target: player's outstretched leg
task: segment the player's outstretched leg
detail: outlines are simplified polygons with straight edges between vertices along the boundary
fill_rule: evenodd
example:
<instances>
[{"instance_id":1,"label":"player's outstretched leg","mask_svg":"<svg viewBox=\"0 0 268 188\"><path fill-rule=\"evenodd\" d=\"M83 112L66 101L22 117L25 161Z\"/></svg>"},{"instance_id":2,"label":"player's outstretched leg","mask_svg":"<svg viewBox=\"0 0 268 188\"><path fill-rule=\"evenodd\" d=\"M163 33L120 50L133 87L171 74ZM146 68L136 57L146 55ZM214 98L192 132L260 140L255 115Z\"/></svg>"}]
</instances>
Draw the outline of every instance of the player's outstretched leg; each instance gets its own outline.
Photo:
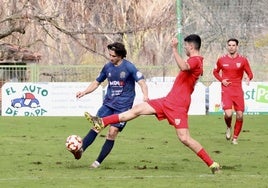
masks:
<instances>
[{"instance_id":1,"label":"player's outstretched leg","mask_svg":"<svg viewBox=\"0 0 268 188\"><path fill-rule=\"evenodd\" d=\"M95 129L99 132L103 129L105 128L102 122L102 119L96 116L93 116L87 112L85 112L85 114L84 114L86 119L92 124Z\"/></svg>"}]
</instances>

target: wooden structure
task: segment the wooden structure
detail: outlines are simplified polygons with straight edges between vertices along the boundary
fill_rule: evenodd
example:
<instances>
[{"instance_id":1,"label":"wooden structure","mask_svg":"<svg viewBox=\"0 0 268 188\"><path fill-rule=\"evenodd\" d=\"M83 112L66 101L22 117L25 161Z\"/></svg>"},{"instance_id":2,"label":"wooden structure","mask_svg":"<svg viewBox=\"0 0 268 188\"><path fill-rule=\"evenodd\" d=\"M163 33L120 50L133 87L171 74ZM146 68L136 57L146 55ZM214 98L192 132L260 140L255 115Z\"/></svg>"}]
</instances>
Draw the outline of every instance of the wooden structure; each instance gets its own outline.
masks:
<instances>
[{"instance_id":1,"label":"wooden structure","mask_svg":"<svg viewBox=\"0 0 268 188\"><path fill-rule=\"evenodd\" d=\"M38 63L41 59L41 55L38 53L30 51L24 48L22 48L18 46L6 43L0 43L0 108L1 110L2 96L2 87L4 83L9 82L22 82L27 81L27 71L25 67L18 67L21 65L26 65L32 63Z\"/></svg>"}]
</instances>

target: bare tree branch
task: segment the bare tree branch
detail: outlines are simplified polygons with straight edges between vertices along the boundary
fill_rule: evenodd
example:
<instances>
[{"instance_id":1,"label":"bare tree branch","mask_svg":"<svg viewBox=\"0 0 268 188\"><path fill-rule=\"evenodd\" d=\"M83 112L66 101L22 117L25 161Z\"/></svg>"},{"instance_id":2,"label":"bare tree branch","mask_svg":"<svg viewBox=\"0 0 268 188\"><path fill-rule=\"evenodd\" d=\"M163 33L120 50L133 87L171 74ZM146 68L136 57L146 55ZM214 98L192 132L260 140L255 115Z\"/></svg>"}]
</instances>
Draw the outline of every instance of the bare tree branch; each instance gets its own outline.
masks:
<instances>
[{"instance_id":1,"label":"bare tree branch","mask_svg":"<svg viewBox=\"0 0 268 188\"><path fill-rule=\"evenodd\" d=\"M6 30L1 30L0 35L0 39L3 38L4 38L10 35L15 32L22 33L20 34L25 34L25 28L23 27L14 27L16 28L11 27L10 28L6 28Z\"/></svg>"}]
</instances>

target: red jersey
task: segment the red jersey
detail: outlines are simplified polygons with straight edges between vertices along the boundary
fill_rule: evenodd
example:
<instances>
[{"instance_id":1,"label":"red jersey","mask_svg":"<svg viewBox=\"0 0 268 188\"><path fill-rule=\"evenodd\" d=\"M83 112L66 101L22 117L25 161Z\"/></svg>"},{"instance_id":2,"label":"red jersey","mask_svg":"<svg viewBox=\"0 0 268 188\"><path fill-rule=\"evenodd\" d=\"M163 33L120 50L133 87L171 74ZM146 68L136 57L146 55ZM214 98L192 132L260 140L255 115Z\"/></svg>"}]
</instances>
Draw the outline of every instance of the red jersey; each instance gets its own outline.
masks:
<instances>
[{"instance_id":1,"label":"red jersey","mask_svg":"<svg viewBox=\"0 0 268 188\"><path fill-rule=\"evenodd\" d=\"M234 93L237 91L242 90L242 81L244 73L245 71L250 81L253 77L253 74L250 67L248 60L244 57L238 54L235 58L232 58L227 55L225 55L218 59L216 66L213 71L214 76L221 82L223 81L221 80L227 79L227 80L232 83L227 86L229 87L224 87L222 84L222 89L226 92L228 91Z\"/></svg>"},{"instance_id":2,"label":"red jersey","mask_svg":"<svg viewBox=\"0 0 268 188\"><path fill-rule=\"evenodd\" d=\"M165 99L166 103L173 105L178 106L189 108L191 100L191 95L194 90L195 85L201 74L202 76L203 72L203 57L199 56L195 56L188 58L187 62L190 66L190 70L182 71L180 71L174 82L173 86L168 94Z\"/></svg>"}]
</instances>

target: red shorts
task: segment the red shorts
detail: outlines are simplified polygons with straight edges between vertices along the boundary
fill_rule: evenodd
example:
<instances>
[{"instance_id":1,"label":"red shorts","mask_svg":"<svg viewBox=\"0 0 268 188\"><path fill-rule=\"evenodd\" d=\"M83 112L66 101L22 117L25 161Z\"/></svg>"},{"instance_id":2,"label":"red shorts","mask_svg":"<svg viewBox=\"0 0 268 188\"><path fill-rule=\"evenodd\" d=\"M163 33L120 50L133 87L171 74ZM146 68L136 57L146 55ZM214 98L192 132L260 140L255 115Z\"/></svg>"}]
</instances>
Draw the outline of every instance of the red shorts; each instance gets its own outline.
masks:
<instances>
[{"instance_id":1,"label":"red shorts","mask_svg":"<svg viewBox=\"0 0 268 188\"><path fill-rule=\"evenodd\" d=\"M159 99L155 99L148 101L148 104L154 108L156 112L156 114L155 114L159 121L160 120L167 119L170 125L174 126L176 129L183 128L188 128L188 108L184 107L180 107L166 103L165 98L157 98Z\"/></svg>"},{"instance_id":2,"label":"red shorts","mask_svg":"<svg viewBox=\"0 0 268 188\"><path fill-rule=\"evenodd\" d=\"M230 94L226 92L224 93L222 93L222 102L223 110L232 109L234 109L236 111L240 111L244 112L244 107L245 109L244 102L244 95L243 91L241 92L235 94L237 95Z\"/></svg>"}]
</instances>

